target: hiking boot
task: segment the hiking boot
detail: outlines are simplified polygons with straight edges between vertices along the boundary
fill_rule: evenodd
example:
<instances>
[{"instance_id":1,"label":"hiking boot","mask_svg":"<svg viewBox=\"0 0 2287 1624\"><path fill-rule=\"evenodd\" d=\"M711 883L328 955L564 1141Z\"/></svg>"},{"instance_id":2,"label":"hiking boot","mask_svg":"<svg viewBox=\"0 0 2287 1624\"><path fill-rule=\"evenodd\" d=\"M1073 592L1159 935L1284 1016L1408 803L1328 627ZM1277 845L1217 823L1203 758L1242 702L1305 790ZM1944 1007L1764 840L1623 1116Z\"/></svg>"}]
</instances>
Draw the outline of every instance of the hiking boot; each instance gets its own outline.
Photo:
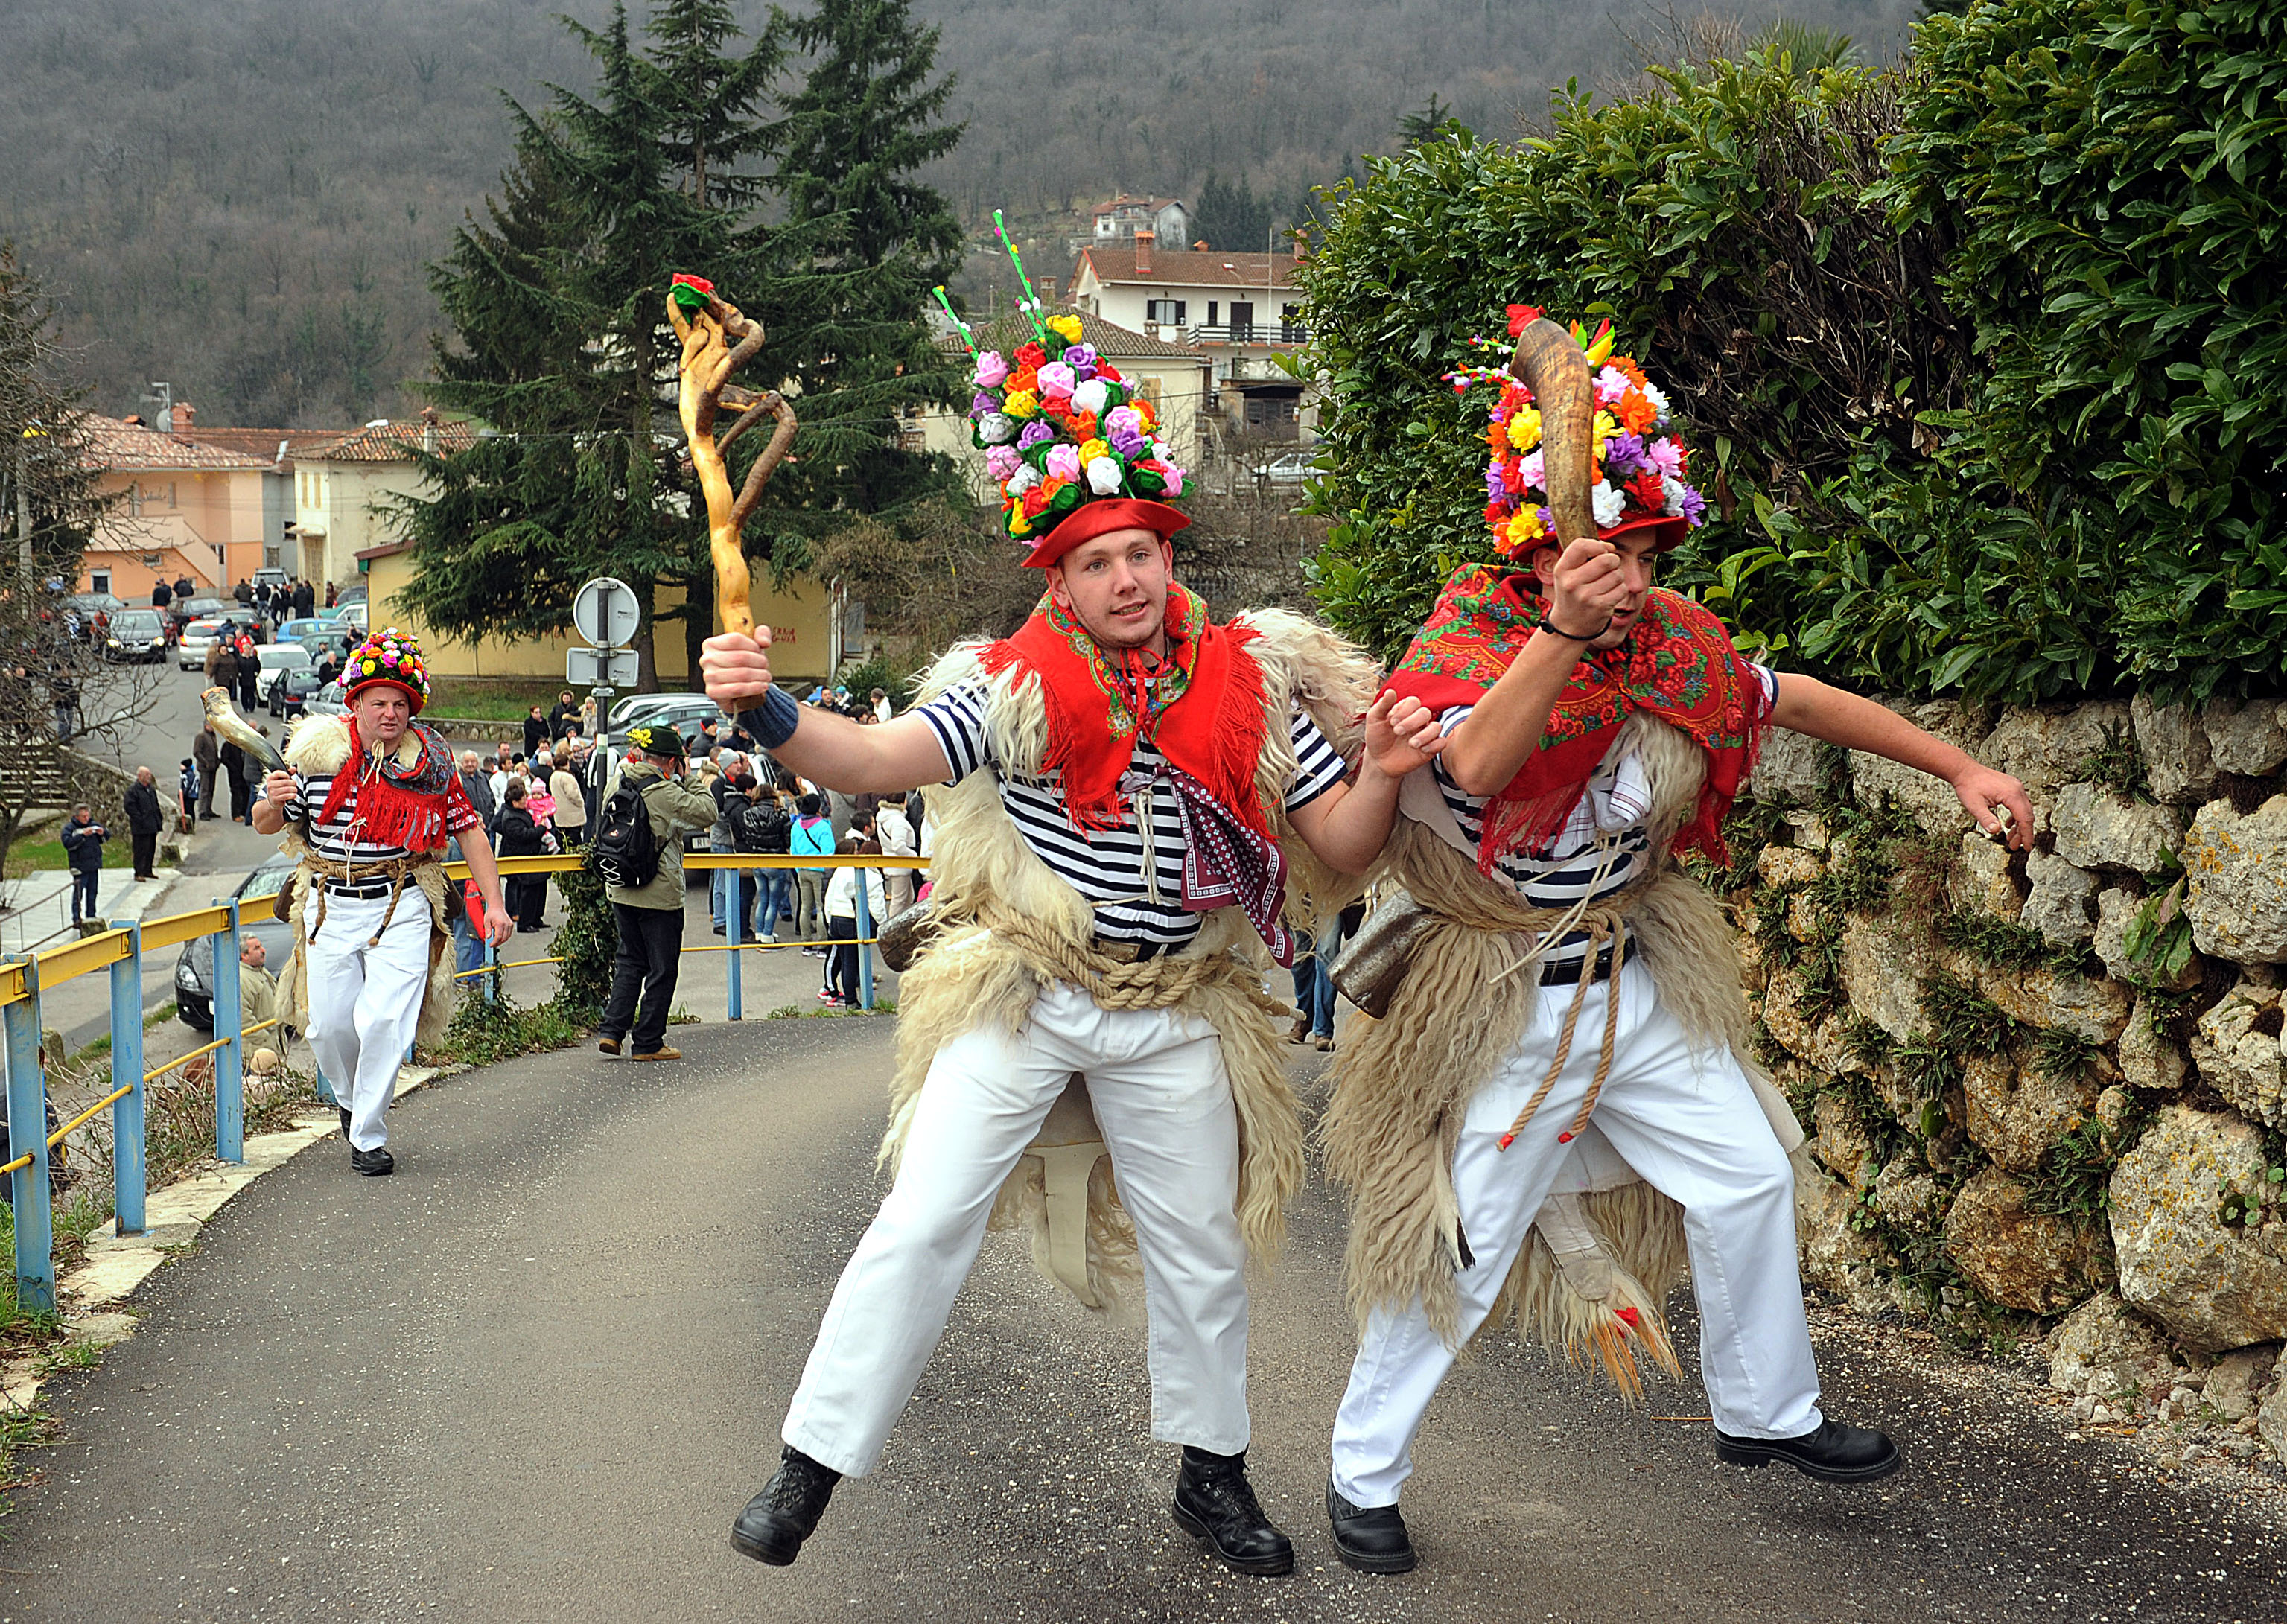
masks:
<instances>
[{"instance_id":1,"label":"hiking boot","mask_svg":"<svg viewBox=\"0 0 2287 1624\"><path fill-rule=\"evenodd\" d=\"M772 1565L790 1565L803 1542L814 1531L841 1474L787 1445L779 1470L747 1504L734 1520L730 1542L741 1554Z\"/></svg>"},{"instance_id":2,"label":"hiking boot","mask_svg":"<svg viewBox=\"0 0 2287 1624\"><path fill-rule=\"evenodd\" d=\"M621 1054L621 1039L617 1036L600 1036L597 1042L597 1048L600 1052L615 1057Z\"/></svg>"},{"instance_id":3,"label":"hiking boot","mask_svg":"<svg viewBox=\"0 0 2287 1624\"><path fill-rule=\"evenodd\" d=\"M1388 1574L1411 1572L1419 1562L1397 1506L1360 1509L1338 1493L1330 1478L1327 1490L1326 1505L1337 1555L1346 1566L1363 1573Z\"/></svg>"},{"instance_id":4,"label":"hiking boot","mask_svg":"<svg viewBox=\"0 0 2287 1624\"><path fill-rule=\"evenodd\" d=\"M665 1061L677 1060L683 1058L680 1051L674 1048L664 1045L654 1050L644 1053L630 1053L628 1058L633 1061Z\"/></svg>"},{"instance_id":5,"label":"hiking boot","mask_svg":"<svg viewBox=\"0 0 2287 1624\"><path fill-rule=\"evenodd\" d=\"M376 1147L371 1150L352 1149L351 1163L353 1170L363 1176L385 1176L394 1173L393 1157L386 1147Z\"/></svg>"},{"instance_id":6,"label":"hiking boot","mask_svg":"<svg viewBox=\"0 0 2287 1624\"><path fill-rule=\"evenodd\" d=\"M1294 1565L1292 1541L1271 1524L1260 1507L1246 1475L1244 1453L1224 1457L1186 1446L1171 1509L1175 1521L1188 1533L1209 1545L1226 1566L1241 1574L1270 1576L1291 1573Z\"/></svg>"}]
</instances>

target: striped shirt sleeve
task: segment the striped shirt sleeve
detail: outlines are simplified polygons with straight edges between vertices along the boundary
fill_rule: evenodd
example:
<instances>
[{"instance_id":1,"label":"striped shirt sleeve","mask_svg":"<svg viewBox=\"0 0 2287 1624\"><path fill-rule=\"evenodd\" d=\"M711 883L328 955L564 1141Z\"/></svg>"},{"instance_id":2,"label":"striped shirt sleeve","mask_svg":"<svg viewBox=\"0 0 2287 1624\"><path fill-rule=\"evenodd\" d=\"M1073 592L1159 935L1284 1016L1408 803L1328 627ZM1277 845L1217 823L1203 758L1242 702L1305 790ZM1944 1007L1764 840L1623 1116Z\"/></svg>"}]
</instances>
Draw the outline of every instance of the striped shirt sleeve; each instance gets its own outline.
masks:
<instances>
[{"instance_id":1,"label":"striped shirt sleeve","mask_svg":"<svg viewBox=\"0 0 2287 1624\"><path fill-rule=\"evenodd\" d=\"M1318 798L1347 777L1348 766L1304 709L1298 705L1293 709L1289 732L1297 754L1298 769L1285 802L1288 813Z\"/></svg>"},{"instance_id":2,"label":"striped shirt sleeve","mask_svg":"<svg viewBox=\"0 0 2287 1624\"><path fill-rule=\"evenodd\" d=\"M957 784L972 772L992 763L985 708L987 689L982 680L956 685L915 709L935 734L950 768L946 784Z\"/></svg>"}]
</instances>

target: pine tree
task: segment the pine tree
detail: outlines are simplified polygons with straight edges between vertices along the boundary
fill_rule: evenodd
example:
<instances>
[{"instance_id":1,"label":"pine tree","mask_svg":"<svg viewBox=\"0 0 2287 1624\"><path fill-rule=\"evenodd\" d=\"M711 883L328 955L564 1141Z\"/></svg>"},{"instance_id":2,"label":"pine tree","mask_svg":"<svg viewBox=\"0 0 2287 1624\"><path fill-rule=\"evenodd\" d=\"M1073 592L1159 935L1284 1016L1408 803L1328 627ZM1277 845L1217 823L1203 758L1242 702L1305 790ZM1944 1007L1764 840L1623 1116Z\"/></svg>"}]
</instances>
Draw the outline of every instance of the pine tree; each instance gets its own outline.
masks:
<instances>
[{"instance_id":1,"label":"pine tree","mask_svg":"<svg viewBox=\"0 0 2287 1624\"><path fill-rule=\"evenodd\" d=\"M654 594L662 582L685 584L685 646L692 650L711 628L712 576L694 486L681 469L672 398L677 351L661 305L672 273L700 269L732 292L762 284L776 266L759 225L745 207L755 185L737 166L763 139L754 111L777 50L767 39L743 56L724 56L729 20L711 0L667 0L652 17L648 55L632 47L623 6L598 31L566 22L597 62L594 99L559 89L540 115L510 103L518 129L518 161L483 221L469 220L431 278L454 334L439 345L431 393L439 405L479 419L492 431L465 453L423 459L437 494L403 505L416 547L411 600L431 626L459 636L537 636L564 630L579 582L605 572L629 582L645 606L637 641L645 689L656 686Z\"/></svg>"},{"instance_id":2,"label":"pine tree","mask_svg":"<svg viewBox=\"0 0 2287 1624\"><path fill-rule=\"evenodd\" d=\"M772 132L772 186L783 199L789 224L814 233L813 264L823 280L803 290L808 303L781 297L778 313L795 348L787 363L803 384L801 460L780 470L756 519L788 540L820 535L846 512L890 516L947 488L951 475L939 461L898 448L898 429L907 409L952 400L959 385L958 368L935 345L922 315L933 288L958 269L964 234L945 197L914 178L920 168L954 150L963 127L938 123L954 85L949 77L931 83L939 32L915 25L906 0L819 0L816 12L784 23L789 50L811 59L801 85L780 99L781 118Z\"/></svg>"}]
</instances>

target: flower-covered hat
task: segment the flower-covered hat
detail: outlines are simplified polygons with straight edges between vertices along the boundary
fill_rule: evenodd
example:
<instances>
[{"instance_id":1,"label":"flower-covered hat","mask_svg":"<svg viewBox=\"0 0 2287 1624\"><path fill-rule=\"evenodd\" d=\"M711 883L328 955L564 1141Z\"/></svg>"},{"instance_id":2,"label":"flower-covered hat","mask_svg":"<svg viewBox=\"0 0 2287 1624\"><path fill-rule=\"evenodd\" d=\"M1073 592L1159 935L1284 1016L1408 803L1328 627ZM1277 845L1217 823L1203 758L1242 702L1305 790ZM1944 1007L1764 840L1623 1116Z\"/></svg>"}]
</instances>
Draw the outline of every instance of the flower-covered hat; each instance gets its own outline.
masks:
<instances>
[{"instance_id":1,"label":"flower-covered hat","mask_svg":"<svg viewBox=\"0 0 2287 1624\"><path fill-rule=\"evenodd\" d=\"M1595 482L1590 495L1599 536L1604 538L1656 527L1655 550L1670 550L1705 519L1705 499L1686 481L1689 456L1667 397L1629 356L1614 354L1615 337L1607 320L1591 339L1576 322L1571 329L1591 365L1596 411L1591 441ZM1501 390L1487 427L1486 521L1502 557L1520 560L1557 539L1547 503L1539 415L1530 390L1507 372L1468 366L1447 376L1459 393L1478 381L1497 383ZM1541 314L1537 308L1520 305L1508 307L1511 337Z\"/></svg>"},{"instance_id":2,"label":"flower-covered hat","mask_svg":"<svg viewBox=\"0 0 2287 1624\"><path fill-rule=\"evenodd\" d=\"M369 636L348 655L342 676L345 698L352 699L363 688L383 682L398 686L408 693L414 715L424 709L431 693L418 641L411 635L392 627Z\"/></svg>"},{"instance_id":3,"label":"flower-covered hat","mask_svg":"<svg viewBox=\"0 0 2287 1624\"><path fill-rule=\"evenodd\" d=\"M1155 408L1085 338L1080 317L1070 312L1047 317L996 210L996 226L1025 294L1017 305L1036 336L1009 356L969 345L974 358L970 413L973 444L985 453L988 471L1002 499L1006 534L1031 548L1026 565L1046 567L1086 537L1064 522L1090 503L1120 503L1129 523L1167 536L1189 521L1164 503L1182 496L1186 478L1160 438ZM967 343L972 335L957 315L951 317ZM1071 535L1051 542L1051 535L1068 527Z\"/></svg>"}]
</instances>

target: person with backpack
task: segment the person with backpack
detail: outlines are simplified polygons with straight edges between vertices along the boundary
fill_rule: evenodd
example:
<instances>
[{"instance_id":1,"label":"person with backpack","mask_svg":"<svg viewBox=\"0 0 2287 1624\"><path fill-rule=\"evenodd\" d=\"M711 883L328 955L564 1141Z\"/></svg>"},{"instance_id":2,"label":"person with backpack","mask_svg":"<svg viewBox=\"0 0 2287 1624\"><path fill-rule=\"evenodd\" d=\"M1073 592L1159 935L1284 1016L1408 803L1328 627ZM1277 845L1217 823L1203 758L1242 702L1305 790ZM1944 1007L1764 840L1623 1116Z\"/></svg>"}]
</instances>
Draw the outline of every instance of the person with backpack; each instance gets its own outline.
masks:
<instances>
[{"instance_id":1,"label":"person with backpack","mask_svg":"<svg viewBox=\"0 0 2287 1624\"><path fill-rule=\"evenodd\" d=\"M797 804L798 815L793 820L790 839L790 853L798 856L833 855L837 844L830 820L822 814L820 797L814 792L803 795ZM806 943L818 941L824 934L823 896L828 870L804 868L795 871L796 886L795 935ZM804 955L823 958L827 950L823 946L804 946Z\"/></svg>"},{"instance_id":2,"label":"person with backpack","mask_svg":"<svg viewBox=\"0 0 2287 1624\"><path fill-rule=\"evenodd\" d=\"M749 780L747 791L749 804L740 812L737 827L738 850L759 855L783 856L789 855L792 824L779 792L764 785L759 780ZM756 870L756 898L752 918L752 939L775 944L779 920L788 908L793 891L793 871L780 867Z\"/></svg>"},{"instance_id":3,"label":"person with backpack","mask_svg":"<svg viewBox=\"0 0 2287 1624\"><path fill-rule=\"evenodd\" d=\"M681 835L713 824L716 810L711 798L685 782L685 752L682 736L670 725L645 725L628 731L629 752L608 787L588 861L604 881L619 936L613 978L599 1034L598 1050L641 1061L677 1060L681 1054L663 1042L679 967L685 896Z\"/></svg>"}]
</instances>

